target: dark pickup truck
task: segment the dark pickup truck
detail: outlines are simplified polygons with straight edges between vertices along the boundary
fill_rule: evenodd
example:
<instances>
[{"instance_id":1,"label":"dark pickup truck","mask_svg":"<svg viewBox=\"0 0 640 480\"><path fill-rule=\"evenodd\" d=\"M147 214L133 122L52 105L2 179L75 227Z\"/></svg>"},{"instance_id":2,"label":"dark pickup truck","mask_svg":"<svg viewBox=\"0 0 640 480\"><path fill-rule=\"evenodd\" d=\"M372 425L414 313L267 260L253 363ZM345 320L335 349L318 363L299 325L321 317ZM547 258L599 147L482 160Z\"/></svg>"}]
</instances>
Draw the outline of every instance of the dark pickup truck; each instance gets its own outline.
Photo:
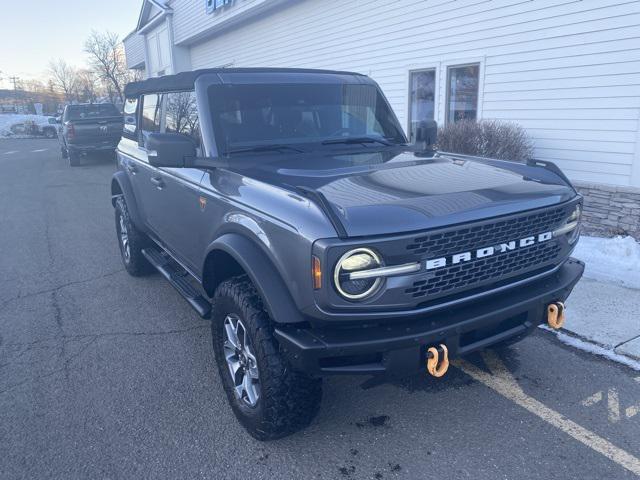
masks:
<instances>
[{"instance_id":1,"label":"dark pickup truck","mask_svg":"<svg viewBox=\"0 0 640 480\"><path fill-rule=\"evenodd\" d=\"M67 105L61 118L58 134L63 158L68 158L70 166L79 166L81 155L92 152L114 152L120 139L123 126L123 116L114 104L104 103L106 104L87 104Z\"/></svg>"},{"instance_id":2,"label":"dark pickup truck","mask_svg":"<svg viewBox=\"0 0 640 480\"><path fill-rule=\"evenodd\" d=\"M116 230L125 269L134 277L157 269L202 317L211 319L213 346L222 385L235 414L252 435L262 440L284 436L308 424L319 408L323 375L407 375L420 370L438 378L447 372L448 359L523 338L543 322L557 329L563 324L564 302L583 273L584 264L570 257L579 236L582 199L556 165L546 162L517 163L433 151L434 125L420 126L416 144L409 145L400 124L376 82L356 73L291 69L210 69L155 78L127 85L125 110L127 120L117 152L118 167L111 184Z\"/></svg>"}]
</instances>

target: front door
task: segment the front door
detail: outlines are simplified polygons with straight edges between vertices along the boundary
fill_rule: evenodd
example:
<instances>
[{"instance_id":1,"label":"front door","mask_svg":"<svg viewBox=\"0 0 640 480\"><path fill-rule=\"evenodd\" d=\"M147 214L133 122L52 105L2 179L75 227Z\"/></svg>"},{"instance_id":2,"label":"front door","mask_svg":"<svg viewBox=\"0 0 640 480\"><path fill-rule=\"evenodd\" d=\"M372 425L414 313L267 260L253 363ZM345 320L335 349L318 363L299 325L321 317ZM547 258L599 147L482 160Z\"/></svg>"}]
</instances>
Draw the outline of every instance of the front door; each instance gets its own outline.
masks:
<instances>
[{"instance_id":1,"label":"front door","mask_svg":"<svg viewBox=\"0 0 640 480\"><path fill-rule=\"evenodd\" d=\"M203 170L188 168L156 168L147 163L139 171L137 180L143 205L147 226L155 235L158 241L166 248L181 262L192 271L197 272L201 266L197 264L196 243L194 239L194 227L200 218L199 188L203 175ZM145 95L143 99L142 114L142 133L141 142L144 146L145 136L152 132L177 133L190 137L196 144L200 144L199 126L194 92L177 92L158 95Z\"/></svg>"}]
</instances>

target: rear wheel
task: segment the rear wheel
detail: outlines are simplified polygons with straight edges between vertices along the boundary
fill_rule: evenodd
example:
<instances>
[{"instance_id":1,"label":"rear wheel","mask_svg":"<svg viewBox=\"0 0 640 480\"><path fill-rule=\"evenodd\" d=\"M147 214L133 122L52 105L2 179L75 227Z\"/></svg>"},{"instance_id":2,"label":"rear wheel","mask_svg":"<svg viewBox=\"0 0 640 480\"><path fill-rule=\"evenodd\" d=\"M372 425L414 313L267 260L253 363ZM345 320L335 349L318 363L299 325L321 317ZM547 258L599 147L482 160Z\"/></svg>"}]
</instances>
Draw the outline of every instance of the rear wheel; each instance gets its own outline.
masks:
<instances>
[{"instance_id":1,"label":"rear wheel","mask_svg":"<svg viewBox=\"0 0 640 480\"><path fill-rule=\"evenodd\" d=\"M312 378L302 372L294 371L280 351L274 336L271 321L254 286L246 276L239 276L224 282L217 288L213 301L212 329L213 345L222 385L236 417L249 433L258 440L269 440L283 437L306 427L313 419L319 410L321 398L321 380Z\"/></svg>"},{"instance_id":2,"label":"rear wheel","mask_svg":"<svg viewBox=\"0 0 640 480\"><path fill-rule=\"evenodd\" d=\"M69 165L72 167L81 165L80 164L80 157L78 153L72 151L68 151L68 155Z\"/></svg>"},{"instance_id":3,"label":"rear wheel","mask_svg":"<svg viewBox=\"0 0 640 480\"><path fill-rule=\"evenodd\" d=\"M150 244L150 241L146 235L138 230L136 226L131 221L127 206L123 196L117 198L115 205L115 223L122 260L126 270L131 276L142 276L152 272L153 268L149 263L142 253L142 249Z\"/></svg>"}]
</instances>

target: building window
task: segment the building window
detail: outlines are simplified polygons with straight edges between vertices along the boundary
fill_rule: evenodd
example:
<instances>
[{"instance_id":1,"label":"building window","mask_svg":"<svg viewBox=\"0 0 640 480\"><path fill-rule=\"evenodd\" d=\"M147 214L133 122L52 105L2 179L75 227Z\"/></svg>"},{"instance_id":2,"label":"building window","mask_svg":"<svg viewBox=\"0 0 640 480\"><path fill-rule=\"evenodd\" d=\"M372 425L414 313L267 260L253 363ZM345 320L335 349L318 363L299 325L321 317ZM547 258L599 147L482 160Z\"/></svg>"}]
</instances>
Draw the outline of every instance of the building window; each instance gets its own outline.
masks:
<instances>
[{"instance_id":1,"label":"building window","mask_svg":"<svg viewBox=\"0 0 640 480\"><path fill-rule=\"evenodd\" d=\"M409 120L409 141L415 141L415 134L420 123L429 120L434 120L435 98L435 81L436 73L435 69L410 72L410 97Z\"/></svg>"},{"instance_id":2,"label":"building window","mask_svg":"<svg viewBox=\"0 0 640 480\"><path fill-rule=\"evenodd\" d=\"M447 73L447 99L446 122L451 123L461 120L477 120L479 81L479 64L466 65L449 67Z\"/></svg>"},{"instance_id":3,"label":"building window","mask_svg":"<svg viewBox=\"0 0 640 480\"><path fill-rule=\"evenodd\" d=\"M220 8L223 6L231 4L233 0L205 0L206 10L207 13L211 13Z\"/></svg>"}]
</instances>

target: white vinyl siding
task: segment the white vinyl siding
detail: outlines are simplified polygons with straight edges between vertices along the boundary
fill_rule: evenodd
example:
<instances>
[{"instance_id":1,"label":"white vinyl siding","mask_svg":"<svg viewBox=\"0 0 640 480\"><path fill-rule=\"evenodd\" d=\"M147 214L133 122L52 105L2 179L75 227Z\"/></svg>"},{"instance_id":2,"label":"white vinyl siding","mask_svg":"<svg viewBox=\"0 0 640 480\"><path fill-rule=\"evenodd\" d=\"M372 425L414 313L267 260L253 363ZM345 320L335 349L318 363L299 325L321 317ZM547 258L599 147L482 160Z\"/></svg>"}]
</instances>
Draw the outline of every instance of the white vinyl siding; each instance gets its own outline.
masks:
<instances>
[{"instance_id":1,"label":"white vinyl siding","mask_svg":"<svg viewBox=\"0 0 640 480\"><path fill-rule=\"evenodd\" d=\"M176 43L189 44L208 32L209 39L190 46L191 65L194 69L225 65L240 67L262 66L324 68L357 71L371 76L381 85L406 131L408 127L409 71L431 68L437 69L435 119L443 125L446 109L446 66L473 63L480 63L479 118L492 118L515 121L524 126L535 141L537 158L555 161L572 179L618 185L640 185L640 1L491 0L297 0L240 24L241 14L264 4L266 0L237 0L225 10L207 16L202 0L175 0L169 3L174 11L174 34ZM234 27L218 31L214 27L235 17Z\"/></svg>"},{"instance_id":2,"label":"white vinyl siding","mask_svg":"<svg viewBox=\"0 0 640 480\"><path fill-rule=\"evenodd\" d=\"M132 33L123 40L125 51L127 68L131 69L144 67L145 61L145 40L143 36L136 33Z\"/></svg>"}]
</instances>

